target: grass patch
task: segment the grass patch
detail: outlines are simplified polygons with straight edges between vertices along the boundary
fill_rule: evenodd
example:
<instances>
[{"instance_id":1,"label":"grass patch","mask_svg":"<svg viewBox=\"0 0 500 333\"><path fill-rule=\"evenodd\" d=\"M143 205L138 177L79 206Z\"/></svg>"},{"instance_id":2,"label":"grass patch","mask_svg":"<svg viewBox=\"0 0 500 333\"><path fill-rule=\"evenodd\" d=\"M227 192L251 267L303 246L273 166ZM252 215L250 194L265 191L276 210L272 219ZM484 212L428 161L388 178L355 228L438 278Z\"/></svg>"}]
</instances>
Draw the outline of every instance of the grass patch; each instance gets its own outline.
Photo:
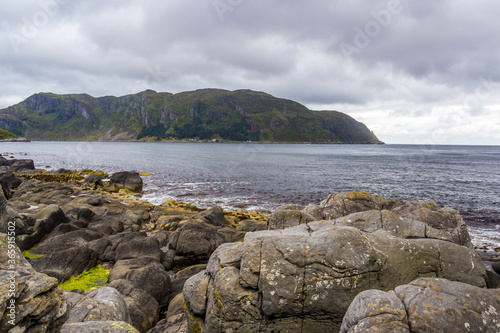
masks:
<instances>
[{"instance_id":1,"label":"grass patch","mask_svg":"<svg viewBox=\"0 0 500 333\"><path fill-rule=\"evenodd\" d=\"M106 285L108 281L108 277L110 270L104 269L99 265L81 273L80 275L73 277L60 284L58 287L65 290L70 291L75 289L80 290L90 290L94 288Z\"/></svg>"}]
</instances>

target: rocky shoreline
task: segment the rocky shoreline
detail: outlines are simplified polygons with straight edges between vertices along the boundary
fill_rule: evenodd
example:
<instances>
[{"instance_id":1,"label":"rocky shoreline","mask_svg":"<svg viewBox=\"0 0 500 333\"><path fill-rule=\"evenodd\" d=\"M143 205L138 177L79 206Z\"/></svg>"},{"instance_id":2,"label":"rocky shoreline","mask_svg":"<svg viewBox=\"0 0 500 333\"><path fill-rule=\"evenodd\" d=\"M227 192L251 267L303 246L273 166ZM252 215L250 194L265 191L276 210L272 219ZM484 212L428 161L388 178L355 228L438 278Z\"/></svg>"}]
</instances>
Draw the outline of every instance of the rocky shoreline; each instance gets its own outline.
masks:
<instances>
[{"instance_id":1,"label":"rocky shoreline","mask_svg":"<svg viewBox=\"0 0 500 333\"><path fill-rule=\"evenodd\" d=\"M466 226L457 210L440 207L430 201L404 202L362 192L330 195L318 205L280 207L269 216L241 210L225 211L218 207L202 209L190 204L169 200L158 206L140 199L143 183L138 172L126 171L110 175L98 170L60 170L53 172L36 169L32 160L13 160L0 157L0 248L1 331L16 332L378 332L473 332L498 332L500 328L500 277L485 265L471 243Z\"/></svg>"}]
</instances>

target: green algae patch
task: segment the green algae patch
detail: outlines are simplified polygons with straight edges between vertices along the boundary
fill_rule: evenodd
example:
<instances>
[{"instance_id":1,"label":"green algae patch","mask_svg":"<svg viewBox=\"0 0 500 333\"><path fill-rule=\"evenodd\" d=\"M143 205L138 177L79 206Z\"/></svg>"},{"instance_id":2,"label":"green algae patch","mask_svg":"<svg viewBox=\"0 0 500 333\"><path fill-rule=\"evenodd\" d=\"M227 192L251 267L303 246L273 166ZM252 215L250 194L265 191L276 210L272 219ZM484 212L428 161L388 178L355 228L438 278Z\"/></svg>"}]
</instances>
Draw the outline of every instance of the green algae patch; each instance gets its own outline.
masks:
<instances>
[{"instance_id":1,"label":"green algae patch","mask_svg":"<svg viewBox=\"0 0 500 333\"><path fill-rule=\"evenodd\" d=\"M104 269L99 265L81 273L80 275L73 277L60 284L58 287L65 290L70 291L75 289L80 290L90 290L94 288L106 285L108 281L108 276L111 270Z\"/></svg>"},{"instance_id":2,"label":"green algae patch","mask_svg":"<svg viewBox=\"0 0 500 333\"><path fill-rule=\"evenodd\" d=\"M23 251L22 252L23 256L28 259L32 259L39 258L44 256L44 254L39 255L35 254L32 254L31 251L36 247L31 247L33 248Z\"/></svg>"}]
</instances>

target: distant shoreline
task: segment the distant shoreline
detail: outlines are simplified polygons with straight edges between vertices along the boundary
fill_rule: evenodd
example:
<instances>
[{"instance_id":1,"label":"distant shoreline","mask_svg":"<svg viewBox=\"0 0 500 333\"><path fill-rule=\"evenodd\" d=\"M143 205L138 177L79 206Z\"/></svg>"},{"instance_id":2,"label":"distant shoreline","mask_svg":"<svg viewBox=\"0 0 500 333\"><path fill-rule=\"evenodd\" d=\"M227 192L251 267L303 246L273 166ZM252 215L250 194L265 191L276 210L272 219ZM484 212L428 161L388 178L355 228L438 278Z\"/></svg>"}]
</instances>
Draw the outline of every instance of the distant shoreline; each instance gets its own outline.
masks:
<instances>
[{"instance_id":1,"label":"distant shoreline","mask_svg":"<svg viewBox=\"0 0 500 333\"><path fill-rule=\"evenodd\" d=\"M9 139L4 139L0 140L0 142L30 142L32 141L25 138L7 138Z\"/></svg>"},{"instance_id":2,"label":"distant shoreline","mask_svg":"<svg viewBox=\"0 0 500 333\"><path fill-rule=\"evenodd\" d=\"M159 141L147 140L29 140L23 138L22 140L18 139L11 140L13 139L0 140L0 142L91 142L108 143L114 142L135 143L133 142L142 143L221 143L254 144L304 144L327 145L385 145L385 142L366 142L362 143L346 142L292 142L270 141L229 141L225 140L221 141L201 140L163 140Z\"/></svg>"}]
</instances>

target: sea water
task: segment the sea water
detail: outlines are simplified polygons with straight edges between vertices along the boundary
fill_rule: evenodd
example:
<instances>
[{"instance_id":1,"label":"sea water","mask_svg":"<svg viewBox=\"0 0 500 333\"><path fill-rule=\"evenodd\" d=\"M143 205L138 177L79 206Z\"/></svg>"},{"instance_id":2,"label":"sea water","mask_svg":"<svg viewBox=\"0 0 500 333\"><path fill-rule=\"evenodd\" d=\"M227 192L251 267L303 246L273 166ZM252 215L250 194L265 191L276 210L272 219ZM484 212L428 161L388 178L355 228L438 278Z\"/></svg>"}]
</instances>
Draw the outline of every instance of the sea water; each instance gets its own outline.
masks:
<instances>
[{"instance_id":1,"label":"sea water","mask_svg":"<svg viewBox=\"0 0 500 333\"><path fill-rule=\"evenodd\" d=\"M460 211L469 228L477 246L487 242L500 247L500 146L385 145L260 144L254 143L178 143L146 142L33 142L29 143L0 143L0 152L16 158L29 158L34 160L37 168L56 170L60 168L73 169L100 169L110 173L123 170L135 170L139 172L150 172L152 176L144 177L144 198L155 204L159 204L168 198L196 204L202 207L218 205L224 208L242 208L252 210L272 210L283 204L305 205L311 203L318 203L331 193L355 191L364 191L402 200L430 199L436 201L439 205L451 207Z\"/></svg>"}]
</instances>

